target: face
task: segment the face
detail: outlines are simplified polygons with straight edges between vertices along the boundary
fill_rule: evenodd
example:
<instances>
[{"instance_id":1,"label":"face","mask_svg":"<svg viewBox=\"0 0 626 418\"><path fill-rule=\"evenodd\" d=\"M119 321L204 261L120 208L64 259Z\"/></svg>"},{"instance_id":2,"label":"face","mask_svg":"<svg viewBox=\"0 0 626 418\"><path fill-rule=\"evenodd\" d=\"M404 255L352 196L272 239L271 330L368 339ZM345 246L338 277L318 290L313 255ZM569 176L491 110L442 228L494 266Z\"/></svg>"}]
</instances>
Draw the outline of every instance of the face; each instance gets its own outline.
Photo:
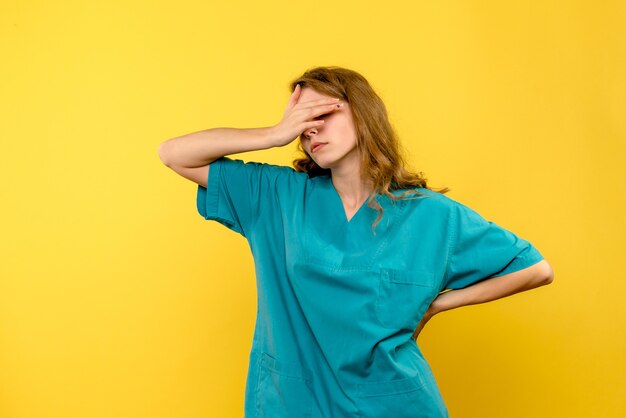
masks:
<instances>
[{"instance_id":1,"label":"face","mask_svg":"<svg viewBox=\"0 0 626 418\"><path fill-rule=\"evenodd\" d=\"M302 147L311 158L322 168L331 169L346 164L350 165L358 163L356 147L356 136L350 107L347 102L343 101L344 105L340 108L321 115L314 119L324 119L324 124L304 131L301 136ZM298 103L303 103L321 99L333 98L320 93L306 86L301 92ZM314 142L321 142L326 144L314 152L310 151Z\"/></svg>"}]
</instances>

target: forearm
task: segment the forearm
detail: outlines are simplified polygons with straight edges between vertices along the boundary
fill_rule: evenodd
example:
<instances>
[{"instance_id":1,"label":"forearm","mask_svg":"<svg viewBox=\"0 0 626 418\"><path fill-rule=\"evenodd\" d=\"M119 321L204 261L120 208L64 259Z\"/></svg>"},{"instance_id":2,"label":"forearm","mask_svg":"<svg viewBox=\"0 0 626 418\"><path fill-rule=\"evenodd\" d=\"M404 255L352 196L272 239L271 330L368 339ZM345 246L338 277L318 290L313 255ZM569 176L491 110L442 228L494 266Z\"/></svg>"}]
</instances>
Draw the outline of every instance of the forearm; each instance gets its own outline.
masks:
<instances>
[{"instance_id":1,"label":"forearm","mask_svg":"<svg viewBox=\"0 0 626 418\"><path fill-rule=\"evenodd\" d=\"M250 151L265 149L273 147L271 140L271 127L253 128L223 128L219 127L196 132L167 140L159 145L158 154L162 161L168 166L197 167L204 166L223 156Z\"/></svg>"},{"instance_id":2,"label":"forearm","mask_svg":"<svg viewBox=\"0 0 626 418\"><path fill-rule=\"evenodd\" d=\"M501 276L487 279L475 284L462 289L453 290L440 294L432 303L429 309L431 314L434 314L463 306L483 303L498 299L548 284L552 282L553 278L552 270L547 261L543 260L541 262L522 270Z\"/></svg>"}]
</instances>

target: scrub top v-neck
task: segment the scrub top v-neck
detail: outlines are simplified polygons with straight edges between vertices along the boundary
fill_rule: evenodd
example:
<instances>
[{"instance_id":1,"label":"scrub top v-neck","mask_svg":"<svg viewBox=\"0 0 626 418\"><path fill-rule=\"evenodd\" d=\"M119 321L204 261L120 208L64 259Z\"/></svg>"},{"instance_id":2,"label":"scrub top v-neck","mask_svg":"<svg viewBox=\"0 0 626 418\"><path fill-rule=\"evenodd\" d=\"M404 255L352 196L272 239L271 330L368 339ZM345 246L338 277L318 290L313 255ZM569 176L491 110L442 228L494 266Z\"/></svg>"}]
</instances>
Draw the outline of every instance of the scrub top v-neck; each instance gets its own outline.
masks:
<instances>
[{"instance_id":1,"label":"scrub top v-neck","mask_svg":"<svg viewBox=\"0 0 626 418\"><path fill-rule=\"evenodd\" d=\"M330 176L310 177L289 167L222 157L210 164L207 187L198 186L196 202L198 211L205 219L217 221L247 239L254 259L258 300L258 308L246 382L244 417L295 417L326 418L345 417L444 418L449 416L433 373L412 335L433 299L444 289L460 289L490 277L496 277L526 268L544 259L531 243L481 216L474 210L442 194L423 188L415 188L422 197L395 201L384 194L375 194L384 212L373 233L372 226L379 212L364 202L349 220ZM407 190L392 191L396 197Z\"/></svg>"}]
</instances>

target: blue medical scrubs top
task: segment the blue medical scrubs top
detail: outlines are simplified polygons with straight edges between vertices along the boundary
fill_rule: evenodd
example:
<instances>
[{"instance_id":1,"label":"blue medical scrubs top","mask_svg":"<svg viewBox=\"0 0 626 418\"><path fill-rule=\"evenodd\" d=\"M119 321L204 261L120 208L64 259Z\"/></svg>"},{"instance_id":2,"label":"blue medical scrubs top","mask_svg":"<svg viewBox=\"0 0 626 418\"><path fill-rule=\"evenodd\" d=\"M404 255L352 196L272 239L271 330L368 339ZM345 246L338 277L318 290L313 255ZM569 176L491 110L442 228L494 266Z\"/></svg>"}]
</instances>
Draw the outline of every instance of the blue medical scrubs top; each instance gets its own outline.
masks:
<instances>
[{"instance_id":1,"label":"blue medical scrubs top","mask_svg":"<svg viewBox=\"0 0 626 418\"><path fill-rule=\"evenodd\" d=\"M485 279L522 270L544 259L532 244L479 215L476 211L442 194L417 187L426 197L395 202L383 194L375 195L385 212L373 234L372 225L379 213L365 202L348 222L340 197L329 176L311 177L290 167L221 157L210 165L207 187L197 186L197 209L205 219L216 221L247 238L254 259L258 300L258 309L245 390L245 417L298 418L376 417L421 417L436 418L449 416L432 371L412 335L430 304L443 289L460 289ZM397 196L407 189L392 191Z\"/></svg>"}]
</instances>

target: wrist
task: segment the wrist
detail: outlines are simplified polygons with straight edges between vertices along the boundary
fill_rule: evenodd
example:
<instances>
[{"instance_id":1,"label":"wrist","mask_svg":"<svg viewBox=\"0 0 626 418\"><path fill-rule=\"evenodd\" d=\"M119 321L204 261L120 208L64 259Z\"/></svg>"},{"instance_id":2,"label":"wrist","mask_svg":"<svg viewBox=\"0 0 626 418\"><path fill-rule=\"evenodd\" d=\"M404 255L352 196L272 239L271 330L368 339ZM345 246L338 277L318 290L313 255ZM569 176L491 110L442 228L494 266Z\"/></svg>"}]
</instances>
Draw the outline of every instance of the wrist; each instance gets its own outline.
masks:
<instances>
[{"instance_id":1,"label":"wrist","mask_svg":"<svg viewBox=\"0 0 626 418\"><path fill-rule=\"evenodd\" d=\"M274 126L271 126L267 127L261 128L262 132L263 147L267 149L275 147L278 145L274 142L275 135L274 137Z\"/></svg>"}]
</instances>

